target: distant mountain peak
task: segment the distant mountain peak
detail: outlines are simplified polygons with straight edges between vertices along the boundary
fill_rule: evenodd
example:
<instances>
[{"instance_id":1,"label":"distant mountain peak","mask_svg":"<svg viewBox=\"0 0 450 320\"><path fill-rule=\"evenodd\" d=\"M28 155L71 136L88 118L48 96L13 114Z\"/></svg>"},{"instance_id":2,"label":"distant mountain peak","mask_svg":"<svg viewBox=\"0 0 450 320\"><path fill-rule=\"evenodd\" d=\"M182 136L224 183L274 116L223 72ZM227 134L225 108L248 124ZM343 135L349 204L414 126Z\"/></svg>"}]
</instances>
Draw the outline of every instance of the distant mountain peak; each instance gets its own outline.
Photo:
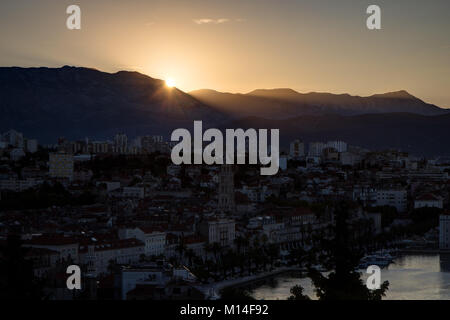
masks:
<instances>
[{"instance_id":1,"label":"distant mountain peak","mask_svg":"<svg viewBox=\"0 0 450 320\"><path fill-rule=\"evenodd\" d=\"M189 94L204 93L219 93L221 92L211 89L199 89L195 90L188 92Z\"/></svg>"},{"instance_id":2,"label":"distant mountain peak","mask_svg":"<svg viewBox=\"0 0 450 320\"><path fill-rule=\"evenodd\" d=\"M288 88L275 88L273 89L256 89L246 94L249 95L295 95L299 94L298 92L292 89Z\"/></svg>"},{"instance_id":3,"label":"distant mountain peak","mask_svg":"<svg viewBox=\"0 0 450 320\"><path fill-rule=\"evenodd\" d=\"M437 115L446 113L449 111L427 103L409 93L405 90L401 90L368 96L354 96L347 93L339 94L319 92L300 93L290 88L280 88L276 89L258 89L245 94L230 94L209 90L201 90L189 93L202 102L237 117L257 115L272 119L278 118L283 119L303 115L337 114L346 115L405 112L426 115Z\"/></svg>"},{"instance_id":4,"label":"distant mountain peak","mask_svg":"<svg viewBox=\"0 0 450 320\"><path fill-rule=\"evenodd\" d=\"M389 92L382 94L377 94L370 96L372 97L385 98L389 98L408 99L418 99L405 90L400 90L398 91Z\"/></svg>"}]
</instances>

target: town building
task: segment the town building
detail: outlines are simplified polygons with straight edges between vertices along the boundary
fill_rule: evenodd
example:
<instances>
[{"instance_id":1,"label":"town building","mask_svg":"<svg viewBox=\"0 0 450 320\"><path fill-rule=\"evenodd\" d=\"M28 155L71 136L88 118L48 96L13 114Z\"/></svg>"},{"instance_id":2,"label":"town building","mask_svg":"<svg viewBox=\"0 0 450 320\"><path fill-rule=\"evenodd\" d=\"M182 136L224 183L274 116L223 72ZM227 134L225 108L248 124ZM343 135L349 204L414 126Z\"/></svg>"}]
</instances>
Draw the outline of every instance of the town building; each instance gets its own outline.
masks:
<instances>
[{"instance_id":1,"label":"town building","mask_svg":"<svg viewBox=\"0 0 450 320\"><path fill-rule=\"evenodd\" d=\"M35 139L26 139L26 151L30 153L34 153L38 151L38 141Z\"/></svg>"},{"instance_id":2,"label":"town building","mask_svg":"<svg viewBox=\"0 0 450 320\"><path fill-rule=\"evenodd\" d=\"M108 240L99 241L94 238L89 241L90 242L80 244L79 252L81 265L86 266L88 274L95 276L101 274L107 273L112 263L119 264L130 264L139 262L140 258L144 253L145 248L144 243L136 239Z\"/></svg>"},{"instance_id":3,"label":"town building","mask_svg":"<svg viewBox=\"0 0 450 320\"><path fill-rule=\"evenodd\" d=\"M431 193L427 193L419 196L414 200L414 208L416 208L430 207L443 209L443 199L440 197Z\"/></svg>"},{"instance_id":4,"label":"town building","mask_svg":"<svg viewBox=\"0 0 450 320\"><path fill-rule=\"evenodd\" d=\"M219 218L217 219L210 219L201 223L200 226L200 233L208 239L208 244L217 243L223 246L231 246L235 239L235 221L231 219Z\"/></svg>"},{"instance_id":5,"label":"town building","mask_svg":"<svg viewBox=\"0 0 450 320\"><path fill-rule=\"evenodd\" d=\"M328 141L326 145L327 147L336 149L338 153L347 152L347 143L343 141Z\"/></svg>"},{"instance_id":6,"label":"town building","mask_svg":"<svg viewBox=\"0 0 450 320\"><path fill-rule=\"evenodd\" d=\"M15 192L21 192L26 190L37 186L43 183L43 181L38 179L30 178L24 180L12 179L4 180L0 180L0 190L7 190Z\"/></svg>"},{"instance_id":7,"label":"town building","mask_svg":"<svg viewBox=\"0 0 450 320\"><path fill-rule=\"evenodd\" d=\"M32 238L24 242L24 246L28 247L37 248L41 248L51 250L59 253L58 262L79 263L79 241L71 237L67 237L60 235L40 235Z\"/></svg>"},{"instance_id":8,"label":"town building","mask_svg":"<svg viewBox=\"0 0 450 320\"><path fill-rule=\"evenodd\" d=\"M24 138L22 133L18 132L15 130L10 130L8 131L2 135L2 140L6 142L9 145L16 148L23 148L24 146Z\"/></svg>"},{"instance_id":9,"label":"town building","mask_svg":"<svg viewBox=\"0 0 450 320\"><path fill-rule=\"evenodd\" d=\"M51 178L65 178L71 180L73 179L74 167L74 160L72 154L64 153L50 153L49 158L49 174Z\"/></svg>"},{"instance_id":10,"label":"town building","mask_svg":"<svg viewBox=\"0 0 450 320\"><path fill-rule=\"evenodd\" d=\"M290 152L289 154L290 158L295 159L297 159L305 156L305 150L303 141L299 140L294 140L294 141L290 143Z\"/></svg>"},{"instance_id":11,"label":"town building","mask_svg":"<svg viewBox=\"0 0 450 320\"><path fill-rule=\"evenodd\" d=\"M309 144L309 148L308 155L311 157L321 157L322 155L323 150L326 148L326 144L322 142L312 142Z\"/></svg>"},{"instance_id":12,"label":"town building","mask_svg":"<svg viewBox=\"0 0 450 320\"><path fill-rule=\"evenodd\" d=\"M376 199L375 206L391 206L396 208L398 212L405 212L407 208L407 191L403 189L383 189L381 190L377 190L377 194Z\"/></svg>"},{"instance_id":13,"label":"town building","mask_svg":"<svg viewBox=\"0 0 450 320\"><path fill-rule=\"evenodd\" d=\"M125 187L123 188L122 197L124 198L128 198L143 199L145 196L145 189L142 187Z\"/></svg>"},{"instance_id":14,"label":"town building","mask_svg":"<svg viewBox=\"0 0 450 320\"><path fill-rule=\"evenodd\" d=\"M137 228L125 228L119 230L119 238L124 239L136 238L145 244L144 254L148 256L158 256L164 254L165 247L166 241L166 233L157 228L145 227L141 227Z\"/></svg>"},{"instance_id":15,"label":"town building","mask_svg":"<svg viewBox=\"0 0 450 320\"><path fill-rule=\"evenodd\" d=\"M10 159L13 161L17 161L24 157L25 155L25 153L23 149L21 148L14 148L10 153Z\"/></svg>"},{"instance_id":16,"label":"town building","mask_svg":"<svg viewBox=\"0 0 450 320\"><path fill-rule=\"evenodd\" d=\"M114 146L115 150L114 150L116 153L123 154L127 153L128 149L128 138L126 134L117 134L115 137L114 142Z\"/></svg>"}]
</instances>

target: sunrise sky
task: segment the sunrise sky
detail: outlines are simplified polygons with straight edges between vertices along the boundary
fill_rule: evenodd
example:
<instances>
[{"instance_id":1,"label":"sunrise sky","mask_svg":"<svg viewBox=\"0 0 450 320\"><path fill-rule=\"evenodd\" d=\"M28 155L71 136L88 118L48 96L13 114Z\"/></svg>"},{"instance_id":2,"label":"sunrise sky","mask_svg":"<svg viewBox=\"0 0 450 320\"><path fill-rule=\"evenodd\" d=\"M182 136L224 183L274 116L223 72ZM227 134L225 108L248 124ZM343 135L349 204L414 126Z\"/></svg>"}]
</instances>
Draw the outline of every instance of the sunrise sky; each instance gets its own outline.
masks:
<instances>
[{"instance_id":1,"label":"sunrise sky","mask_svg":"<svg viewBox=\"0 0 450 320\"><path fill-rule=\"evenodd\" d=\"M81 0L77 1L49 0L1 0L0 5L0 66L40 66L57 67L68 65L91 67L105 71L136 70L160 79L171 79L176 86L185 91L206 88L230 92L247 92L257 88L289 87L301 92L320 91L366 95L404 89L423 100L445 107L450 107L450 0L419 1L415 0L368 1L364 0L180 0ZM77 3L82 9L82 31L70 31L66 29L66 7ZM382 10L382 31L371 31L366 28L366 7L371 4L378 4Z\"/></svg>"}]
</instances>

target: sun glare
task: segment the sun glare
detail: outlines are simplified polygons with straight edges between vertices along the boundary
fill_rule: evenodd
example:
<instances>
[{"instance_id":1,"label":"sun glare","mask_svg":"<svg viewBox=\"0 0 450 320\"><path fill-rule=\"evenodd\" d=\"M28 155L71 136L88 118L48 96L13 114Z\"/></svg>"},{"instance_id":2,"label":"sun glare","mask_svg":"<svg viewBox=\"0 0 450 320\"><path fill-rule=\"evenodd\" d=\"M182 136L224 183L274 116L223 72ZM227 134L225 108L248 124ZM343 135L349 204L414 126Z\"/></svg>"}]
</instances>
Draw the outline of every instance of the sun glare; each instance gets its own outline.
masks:
<instances>
[{"instance_id":1,"label":"sun glare","mask_svg":"<svg viewBox=\"0 0 450 320\"><path fill-rule=\"evenodd\" d=\"M166 86L170 88L175 86L175 82L174 79L170 78L169 78L165 80Z\"/></svg>"}]
</instances>

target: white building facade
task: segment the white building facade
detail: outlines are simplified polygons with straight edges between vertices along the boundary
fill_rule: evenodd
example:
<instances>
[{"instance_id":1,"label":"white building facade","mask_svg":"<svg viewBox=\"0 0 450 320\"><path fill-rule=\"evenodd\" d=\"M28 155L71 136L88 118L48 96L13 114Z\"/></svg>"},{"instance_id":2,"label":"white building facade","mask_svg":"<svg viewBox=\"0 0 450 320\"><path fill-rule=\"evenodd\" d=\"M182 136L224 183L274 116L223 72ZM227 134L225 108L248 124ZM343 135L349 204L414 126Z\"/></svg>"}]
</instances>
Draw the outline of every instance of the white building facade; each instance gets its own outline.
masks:
<instances>
[{"instance_id":1,"label":"white building facade","mask_svg":"<svg viewBox=\"0 0 450 320\"><path fill-rule=\"evenodd\" d=\"M203 235L207 237L209 243L218 243L223 246L232 246L235 239L235 221L230 219L214 219L202 223L200 226L200 231Z\"/></svg>"}]
</instances>

